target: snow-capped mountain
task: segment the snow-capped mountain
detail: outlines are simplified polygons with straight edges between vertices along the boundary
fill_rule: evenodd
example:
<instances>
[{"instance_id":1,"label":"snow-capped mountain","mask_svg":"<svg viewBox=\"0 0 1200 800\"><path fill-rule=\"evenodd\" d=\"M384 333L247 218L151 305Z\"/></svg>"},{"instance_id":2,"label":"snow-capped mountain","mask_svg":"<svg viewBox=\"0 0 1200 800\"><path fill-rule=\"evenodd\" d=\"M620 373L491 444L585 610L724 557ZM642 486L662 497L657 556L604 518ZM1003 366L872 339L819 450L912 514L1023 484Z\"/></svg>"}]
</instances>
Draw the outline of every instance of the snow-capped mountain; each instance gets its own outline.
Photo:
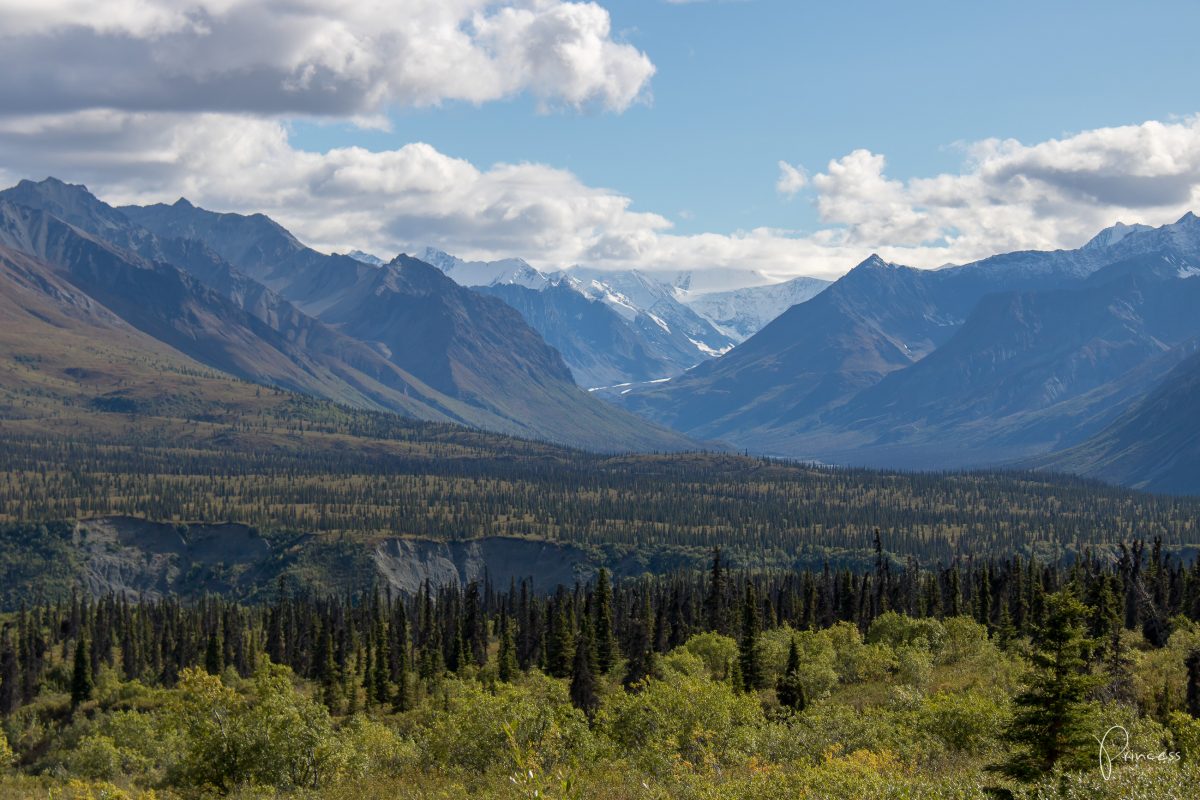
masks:
<instances>
[{"instance_id":1,"label":"snow-capped mountain","mask_svg":"<svg viewBox=\"0 0 1200 800\"><path fill-rule=\"evenodd\" d=\"M1109 247L1115 245L1127 236L1136 232L1154 230L1149 226L1141 224L1126 225L1118 221L1112 226L1103 230L1084 245L1084 249L1097 249Z\"/></svg>"},{"instance_id":2,"label":"snow-capped mountain","mask_svg":"<svg viewBox=\"0 0 1200 800\"><path fill-rule=\"evenodd\" d=\"M732 268L705 268L707 269L670 272L653 271L648 273L654 279L693 294L701 294L732 291L745 288L775 284L777 281L756 270Z\"/></svg>"},{"instance_id":3,"label":"snow-capped mountain","mask_svg":"<svg viewBox=\"0 0 1200 800\"><path fill-rule=\"evenodd\" d=\"M641 271L605 271L576 266L563 273L576 290L588 297L605 303L624 316L642 326L653 325L682 344L685 339L700 355L714 357L728 351L736 343L735 339L717 328L713 323L680 301L678 288Z\"/></svg>"},{"instance_id":4,"label":"snow-capped mountain","mask_svg":"<svg viewBox=\"0 0 1200 800\"><path fill-rule=\"evenodd\" d=\"M488 286L502 284L513 284L539 290L546 288L550 283L549 277L520 258L512 258L489 262L479 261L466 261L432 247L426 247L416 258L436 267L461 286L471 287Z\"/></svg>"},{"instance_id":5,"label":"snow-capped mountain","mask_svg":"<svg viewBox=\"0 0 1200 800\"><path fill-rule=\"evenodd\" d=\"M639 270L612 272L578 267L556 272L542 272L518 258L487 262L468 262L434 248L425 248L420 259L437 267L456 282L499 297L518 309L529 323L562 353L577 382L588 388L616 383L644 381L672 377L701 362L728 351L737 340L678 300L681 289ZM541 295L537 297L507 287L519 287Z\"/></svg>"},{"instance_id":6,"label":"snow-capped mountain","mask_svg":"<svg viewBox=\"0 0 1200 800\"><path fill-rule=\"evenodd\" d=\"M361 263L367 264L371 266L380 267L384 266L387 262L383 259L375 255L358 250L353 250L345 254L345 255Z\"/></svg>"},{"instance_id":7,"label":"snow-capped mountain","mask_svg":"<svg viewBox=\"0 0 1200 800\"><path fill-rule=\"evenodd\" d=\"M807 277L798 277L785 282L716 292L698 293L681 286L677 296L686 305L740 343L756 333L792 306L806 301L814 297L830 285L830 281Z\"/></svg>"}]
</instances>

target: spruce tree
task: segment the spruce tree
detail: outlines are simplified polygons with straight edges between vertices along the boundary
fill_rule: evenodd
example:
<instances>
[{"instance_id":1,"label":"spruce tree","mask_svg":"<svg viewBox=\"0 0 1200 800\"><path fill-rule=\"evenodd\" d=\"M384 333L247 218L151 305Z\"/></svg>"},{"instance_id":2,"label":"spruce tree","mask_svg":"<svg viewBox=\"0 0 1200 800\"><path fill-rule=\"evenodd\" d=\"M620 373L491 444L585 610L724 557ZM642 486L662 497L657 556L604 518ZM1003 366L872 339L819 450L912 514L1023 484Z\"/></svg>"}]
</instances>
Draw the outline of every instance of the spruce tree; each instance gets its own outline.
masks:
<instances>
[{"instance_id":1,"label":"spruce tree","mask_svg":"<svg viewBox=\"0 0 1200 800\"><path fill-rule=\"evenodd\" d=\"M510 617L502 611L500 622L500 639L497 657L497 675L499 680L503 682L511 682L515 677L519 669L517 658L515 640L512 629L513 625Z\"/></svg>"},{"instance_id":2,"label":"spruce tree","mask_svg":"<svg viewBox=\"0 0 1200 800\"><path fill-rule=\"evenodd\" d=\"M757 594L751 581L747 581L742 611L742 627L739 648L739 660L744 690L753 691L761 687L763 676L759 648L759 637L761 630Z\"/></svg>"},{"instance_id":3,"label":"spruce tree","mask_svg":"<svg viewBox=\"0 0 1200 800\"><path fill-rule=\"evenodd\" d=\"M205 669L210 675L219 676L224 670L224 658L223 647L220 636L219 630L215 629L209 633L205 654Z\"/></svg>"},{"instance_id":4,"label":"spruce tree","mask_svg":"<svg viewBox=\"0 0 1200 800\"><path fill-rule=\"evenodd\" d=\"M570 697L573 705L585 713L591 720L599 706L599 698L597 694L597 685L592 670L590 653L592 644L589 638L585 635L579 642L574 654L570 688Z\"/></svg>"},{"instance_id":5,"label":"spruce tree","mask_svg":"<svg viewBox=\"0 0 1200 800\"><path fill-rule=\"evenodd\" d=\"M1069 769L1083 769L1093 764L1095 758L1093 732L1089 724L1089 695L1098 685L1098 679L1090 674L1088 666L1095 643L1086 636L1087 608L1067 589L1046 597L1046 621L1035 630L1031 658L1034 670L1027 689L1015 698L1016 713L1004 737L1016 749L1000 769L1009 776L1023 780L1033 779L1052 770L1058 763Z\"/></svg>"},{"instance_id":6,"label":"spruce tree","mask_svg":"<svg viewBox=\"0 0 1200 800\"><path fill-rule=\"evenodd\" d=\"M595 646L598 670L602 674L607 674L613 667L617 659L617 655L614 631L612 605L612 593L607 569L601 568L598 573L595 594Z\"/></svg>"},{"instance_id":7,"label":"spruce tree","mask_svg":"<svg viewBox=\"0 0 1200 800\"><path fill-rule=\"evenodd\" d=\"M783 674L779 680L776 688L777 698L781 706L797 711L803 711L807 704L807 700L799 676L800 660L799 650L796 639L791 639L787 663Z\"/></svg>"},{"instance_id":8,"label":"spruce tree","mask_svg":"<svg viewBox=\"0 0 1200 800\"><path fill-rule=\"evenodd\" d=\"M81 635L76 643L71 684L71 709L75 710L81 704L92 697L93 683L89 647Z\"/></svg>"},{"instance_id":9,"label":"spruce tree","mask_svg":"<svg viewBox=\"0 0 1200 800\"><path fill-rule=\"evenodd\" d=\"M725 577L721 557L721 550L719 546L713 549L713 554L708 591L706 602L706 615L707 631L723 632L725 628L724 619L724 603Z\"/></svg>"},{"instance_id":10,"label":"spruce tree","mask_svg":"<svg viewBox=\"0 0 1200 800\"><path fill-rule=\"evenodd\" d=\"M1188 714L1195 718L1200 719L1200 649L1195 649L1190 652L1185 661L1188 675L1187 680L1186 707Z\"/></svg>"},{"instance_id":11,"label":"spruce tree","mask_svg":"<svg viewBox=\"0 0 1200 800\"><path fill-rule=\"evenodd\" d=\"M20 701L19 684L19 665L17 659L17 654L11 643L6 630L0 640L0 716L7 715L15 711Z\"/></svg>"},{"instance_id":12,"label":"spruce tree","mask_svg":"<svg viewBox=\"0 0 1200 800\"><path fill-rule=\"evenodd\" d=\"M654 654L651 638L651 627L652 623L649 592L643 596L643 602L636 605L635 615L630 618L626 671L622 683L627 688L633 687L651 675L654 669Z\"/></svg>"},{"instance_id":13,"label":"spruce tree","mask_svg":"<svg viewBox=\"0 0 1200 800\"><path fill-rule=\"evenodd\" d=\"M331 713L338 713L341 706L341 689L338 671L334 657L331 634L327 625L322 625L320 634L318 638L318 651L315 661L317 669L317 677L321 686L321 700Z\"/></svg>"},{"instance_id":14,"label":"spruce tree","mask_svg":"<svg viewBox=\"0 0 1200 800\"><path fill-rule=\"evenodd\" d=\"M412 706L412 698L409 686L409 664L407 622L407 617L402 603L393 618L391 654L394 667L395 692L393 698L393 707L396 712L408 711Z\"/></svg>"},{"instance_id":15,"label":"spruce tree","mask_svg":"<svg viewBox=\"0 0 1200 800\"><path fill-rule=\"evenodd\" d=\"M549 630L547 640L547 672L554 677L563 678L571 675L576 648L573 628L565 599L561 599L548 609ZM554 613L549 611L556 606Z\"/></svg>"},{"instance_id":16,"label":"spruce tree","mask_svg":"<svg viewBox=\"0 0 1200 800\"><path fill-rule=\"evenodd\" d=\"M391 659L388 640L385 634L382 617L377 612L374 623L375 655L371 680L371 689L374 694L374 699L380 704L385 704L393 697L389 684L391 665Z\"/></svg>"}]
</instances>

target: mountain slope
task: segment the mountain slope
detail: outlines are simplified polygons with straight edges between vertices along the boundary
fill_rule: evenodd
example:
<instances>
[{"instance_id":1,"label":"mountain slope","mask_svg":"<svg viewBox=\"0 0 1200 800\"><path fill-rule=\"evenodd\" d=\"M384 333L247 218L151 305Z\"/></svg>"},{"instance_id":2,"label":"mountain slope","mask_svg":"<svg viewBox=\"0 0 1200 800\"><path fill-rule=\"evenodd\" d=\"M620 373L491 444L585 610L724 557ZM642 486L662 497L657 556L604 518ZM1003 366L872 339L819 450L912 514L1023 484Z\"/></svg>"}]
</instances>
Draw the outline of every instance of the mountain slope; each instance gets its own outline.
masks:
<instances>
[{"instance_id":1,"label":"mountain slope","mask_svg":"<svg viewBox=\"0 0 1200 800\"><path fill-rule=\"evenodd\" d=\"M956 467L998 462L1061 448L1095 432L1191 352L1200 334L1200 317L1191 311L1200 303L1200 281L1179 278L1177 263L1157 255L1124 261L1100 270L1075 289L987 295L956 334L935 352L905 370L891 374L821 420L825 439L817 458L841 451L855 464L898 462L919 466Z\"/></svg>"},{"instance_id":2,"label":"mountain slope","mask_svg":"<svg viewBox=\"0 0 1200 800\"><path fill-rule=\"evenodd\" d=\"M539 290L511 283L477 287L477 291L499 298L518 311L530 326L541 333L547 342L559 351L578 385L585 387L599 387L634 381L647 381L678 373L678 368L669 357L651 351L649 343L628 326L627 322L604 304L588 298L560 282Z\"/></svg>"},{"instance_id":3,"label":"mountain slope","mask_svg":"<svg viewBox=\"0 0 1200 800\"><path fill-rule=\"evenodd\" d=\"M468 262L433 248L426 248L420 259L435 266L459 284L502 297L520 311L528 324L559 349L580 386L592 388L672 377L729 349L735 340L678 300L679 290L651 275L636 271L608 272L575 267L560 272L543 273L519 258L488 262ZM544 294L537 298L524 292L499 288L511 286ZM579 296L573 298L565 289Z\"/></svg>"},{"instance_id":4,"label":"mountain slope","mask_svg":"<svg viewBox=\"0 0 1200 800\"><path fill-rule=\"evenodd\" d=\"M749 338L794 305L805 302L818 294L830 285L830 281L807 277L799 277L781 283L700 294L685 291L679 296L682 302L739 342Z\"/></svg>"},{"instance_id":5,"label":"mountain slope","mask_svg":"<svg viewBox=\"0 0 1200 800\"><path fill-rule=\"evenodd\" d=\"M1040 325L1054 325L1053 291L1081 289L1095 273L1116 280L1104 267L1154 256L1173 260L1175 271L1200 261L1200 223L1190 213L1173 225L1155 229L1112 229L1077 251L1007 253L964 266L931 271L913 270L870 258L813 299L797 305L728 354L666 383L634 389L620 398L626 407L691 435L721 439L757 451L805 458L911 467L953 464L943 454L958 445L965 426L992 426L990 431L973 430L981 449L970 463L991 463L1028 452L1022 448L1060 447L1090 429L1072 424L1064 404L1058 418L1046 410L1056 402L1084 403L1073 408L1095 426L1148 385L1126 378L1153 381L1188 351L1179 350L1151 368L1146 359L1169 353L1192 334L1179 321L1195 315L1165 295L1144 303L1147 319L1155 317L1154 303L1164 304L1161 318L1144 330L1122 328L1122 303L1144 304L1140 284L1127 285L1105 303L1094 297L1091 317L1075 320L1081 331L1048 328L1040 346L1019 325L1026 311L1044 318ZM1034 306L980 307L982 299L998 292L1034 294ZM1004 361L1012 372L1007 386L988 385L987 371ZM957 335L966 320L980 309L995 318ZM1012 348L1046 359L1039 374L1034 362L1008 359ZM920 453L891 445L906 438L932 445ZM1032 387L1037 381L1049 388L1058 381L1071 388L1048 395ZM1002 318L1014 325L1006 334L990 330ZM944 347L951 348L925 365L915 366ZM991 341L992 335L1016 337L1007 344ZM987 449L1004 441L1015 450ZM1062 352L1054 350L1055 338L1065 338ZM1098 362L1088 378L1088 359ZM878 445L876 453L857 452Z\"/></svg>"},{"instance_id":6,"label":"mountain slope","mask_svg":"<svg viewBox=\"0 0 1200 800\"><path fill-rule=\"evenodd\" d=\"M88 239L115 264L108 278L125 273L129 286L100 289L92 279L105 278L105 271L89 277L80 272L74 280L88 280L84 288L97 291L123 317L205 363L249 380L286 387L362 408L389 410L430 420L487 424L473 416L470 409L441 395L362 344L305 315L284 299L238 272L202 244L191 240L162 239L139 227L80 187L49 180L36 184L26 182L0 193L0 204L19 198L26 206L9 205L8 242L76 273L83 257L76 248L50 252L50 242L39 240L29 231L45 226L57 232L62 240ZM179 300L163 282L170 283L176 267L182 268L176 292L192 293L189 302L205 310L195 317L209 319L212 324L189 329L180 342L170 328L181 321L169 317ZM118 248L99 237L108 236L127 247ZM128 272L128 268L149 268L151 273ZM233 334L237 342L220 341ZM166 316L166 326L154 316Z\"/></svg>"},{"instance_id":7,"label":"mountain slope","mask_svg":"<svg viewBox=\"0 0 1200 800\"><path fill-rule=\"evenodd\" d=\"M286 395L219 373L136 328L76 286L55 267L25 253L0 245L0 418L5 434L75 436L113 435L135 444L143 435L131 432L134 425L149 430L174 418L176 435L187 425L195 434L207 421L221 417L260 420L287 403Z\"/></svg>"},{"instance_id":8,"label":"mountain slope","mask_svg":"<svg viewBox=\"0 0 1200 800\"><path fill-rule=\"evenodd\" d=\"M260 215L217 214L181 201L171 206L127 207L122 212L160 236L199 241L232 263L236 268L342 334L369 345L376 353L439 393L477 411L468 421L491 430L601 449L679 449L693 446L687 439L610 406L578 389L560 356L506 304L461 287L433 267L404 255L379 268L346 256L328 256L307 248L276 223Z\"/></svg>"},{"instance_id":9,"label":"mountain slope","mask_svg":"<svg viewBox=\"0 0 1200 800\"><path fill-rule=\"evenodd\" d=\"M1071 472L1139 488L1162 492L1200 494L1200 420L1195 412L1200 406L1200 352L1181 363L1155 388L1107 428L1080 445L1037 461L1036 465L1050 470Z\"/></svg>"},{"instance_id":10,"label":"mountain slope","mask_svg":"<svg viewBox=\"0 0 1200 800\"><path fill-rule=\"evenodd\" d=\"M794 306L740 346L719 359L701 365L673 381L624 395L624 403L634 411L700 437L721 438L768 452L777 452L768 443L786 425L841 403L890 372L906 367L948 338L957 320L942 318L921 271L886 263L873 256L809 302Z\"/></svg>"}]
</instances>

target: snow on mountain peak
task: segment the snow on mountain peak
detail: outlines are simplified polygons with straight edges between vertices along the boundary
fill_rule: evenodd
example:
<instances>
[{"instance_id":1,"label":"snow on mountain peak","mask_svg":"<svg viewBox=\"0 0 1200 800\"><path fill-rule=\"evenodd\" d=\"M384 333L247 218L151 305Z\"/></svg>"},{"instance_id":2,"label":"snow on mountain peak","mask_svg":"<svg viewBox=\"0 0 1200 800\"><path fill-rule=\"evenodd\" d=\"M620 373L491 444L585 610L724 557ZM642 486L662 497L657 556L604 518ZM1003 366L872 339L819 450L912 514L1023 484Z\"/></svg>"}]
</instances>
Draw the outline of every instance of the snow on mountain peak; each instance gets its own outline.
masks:
<instances>
[{"instance_id":1,"label":"snow on mountain peak","mask_svg":"<svg viewBox=\"0 0 1200 800\"><path fill-rule=\"evenodd\" d=\"M384 266L386 262L378 256L359 250L352 250L344 255L361 263L367 264L371 266L380 267Z\"/></svg>"},{"instance_id":2,"label":"snow on mountain peak","mask_svg":"<svg viewBox=\"0 0 1200 800\"><path fill-rule=\"evenodd\" d=\"M1127 225L1119 221L1112 226L1103 230L1084 245L1084 249L1095 249L1111 247L1134 232L1153 230L1150 226L1139 224Z\"/></svg>"}]
</instances>

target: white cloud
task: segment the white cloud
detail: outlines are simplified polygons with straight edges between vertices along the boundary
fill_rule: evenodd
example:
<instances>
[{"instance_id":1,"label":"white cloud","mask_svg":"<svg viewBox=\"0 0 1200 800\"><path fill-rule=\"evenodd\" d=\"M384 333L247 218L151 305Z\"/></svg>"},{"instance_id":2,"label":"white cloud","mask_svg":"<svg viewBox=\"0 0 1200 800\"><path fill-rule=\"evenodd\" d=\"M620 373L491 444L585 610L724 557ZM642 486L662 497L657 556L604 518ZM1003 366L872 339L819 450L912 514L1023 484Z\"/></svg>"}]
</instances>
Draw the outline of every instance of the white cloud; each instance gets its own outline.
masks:
<instances>
[{"instance_id":1,"label":"white cloud","mask_svg":"<svg viewBox=\"0 0 1200 800\"><path fill-rule=\"evenodd\" d=\"M801 167L794 166L785 161L780 160L777 165L781 171L776 183L776 191L784 197L791 198L808 184L808 173Z\"/></svg>"},{"instance_id":2,"label":"white cloud","mask_svg":"<svg viewBox=\"0 0 1200 800\"><path fill-rule=\"evenodd\" d=\"M889 246L895 250L929 248L957 262L1004 251L1077 246L1117 219L1155 224L1173 221L1185 211L1200 206L1200 115L1183 121L1102 128L1031 145L1011 140L985 140L966 147L967 159L962 172L901 181L889 179L884 173L885 157L860 149L830 163L825 171L812 179L822 220L837 228L836 239L846 245Z\"/></svg>"},{"instance_id":3,"label":"white cloud","mask_svg":"<svg viewBox=\"0 0 1200 800\"><path fill-rule=\"evenodd\" d=\"M655 68L647 56L630 45L613 40L609 13L597 3L559 0L400 0L384 3L349 0L77 0L0 0L0 115L73 112L88 109L245 112L260 115L322 115L370 118L390 106L426 106L448 101L485 102L530 92L546 107L596 105L620 112L642 97Z\"/></svg>"},{"instance_id":4,"label":"white cloud","mask_svg":"<svg viewBox=\"0 0 1200 800\"><path fill-rule=\"evenodd\" d=\"M966 261L1014 249L1075 247L1115 220L1163 224L1200 205L1200 118L1096 130L1037 144L989 140L968 146L959 172L900 181L887 176L885 157L861 149L834 160L808 180L823 226L809 234L765 228L729 233L677 234L666 216L634 210L632 199L614 191L588 185L568 171L536 163L476 165L418 142L384 153L346 147L319 154L296 149L283 122L228 114L91 112L0 118L0 180L52 175L85 184L111 202L170 202L182 195L212 209L268 213L311 244L327 250L359 248L389 255L430 243L468 258L526 257L539 266L554 268L579 263L604 268L686 269L745 268L773 275L837 276L874 251L898 263L927 266Z\"/></svg>"}]
</instances>

